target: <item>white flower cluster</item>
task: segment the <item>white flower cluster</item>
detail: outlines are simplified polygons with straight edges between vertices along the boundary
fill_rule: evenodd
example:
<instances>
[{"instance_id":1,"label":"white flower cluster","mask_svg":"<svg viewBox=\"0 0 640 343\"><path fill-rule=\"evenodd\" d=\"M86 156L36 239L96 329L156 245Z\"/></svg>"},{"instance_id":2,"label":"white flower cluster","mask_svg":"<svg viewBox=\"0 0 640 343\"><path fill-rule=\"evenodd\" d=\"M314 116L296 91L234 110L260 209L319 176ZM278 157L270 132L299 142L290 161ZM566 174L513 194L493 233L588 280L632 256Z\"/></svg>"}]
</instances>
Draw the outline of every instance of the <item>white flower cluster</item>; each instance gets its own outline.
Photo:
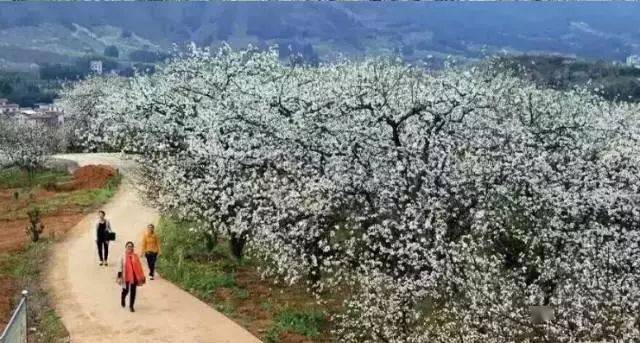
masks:
<instances>
[{"instance_id":1,"label":"white flower cluster","mask_svg":"<svg viewBox=\"0 0 640 343\"><path fill-rule=\"evenodd\" d=\"M245 248L269 261L264 273L281 276L288 282L306 282L318 296L334 290L348 293L335 335L341 341L400 342L480 342L617 340L640 336L640 236L637 204L639 183L638 106L621 103L607 103L583 90L564 92L542 89L488 67L430 72L383 60L338 63L316 67L280 64L276 51L234 51L225 46L217 51L195 49L167 63L151 75L139 75L130 80L90 79L66 91L66 103L74 110L90 107L88 144L105 144L137 155L144 168L144 180L148 196L159 208L202 223L202 230L229 236L235 256L241 257ZM550 306L553 316L541 321L531 318L533 306ZM85 94L100 94L88 103Z\"/></svg>"},{"instance_id":2,"label":"white flower cluster","mask_svg":"<svg viewBox=\"0 0 640 343\"><path fill-rule=\"evenodd\" d=\"M46 163L53 154L64 148L64 137L62 129L53 128L41 123L0 118L0 167L10 167L14 166L29 172L45 167Z\"/></svg>"}]
</instances>

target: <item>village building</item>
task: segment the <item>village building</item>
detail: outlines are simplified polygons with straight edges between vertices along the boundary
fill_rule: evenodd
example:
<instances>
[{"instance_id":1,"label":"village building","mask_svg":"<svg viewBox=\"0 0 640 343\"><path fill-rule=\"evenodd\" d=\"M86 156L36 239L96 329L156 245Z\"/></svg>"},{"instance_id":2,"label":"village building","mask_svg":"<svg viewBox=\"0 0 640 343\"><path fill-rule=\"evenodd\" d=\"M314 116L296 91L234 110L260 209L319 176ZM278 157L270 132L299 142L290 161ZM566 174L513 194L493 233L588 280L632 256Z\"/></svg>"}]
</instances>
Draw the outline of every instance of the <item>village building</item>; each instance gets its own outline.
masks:
<instances>
[{"instance_id":1,"label":"village building","mask_svg":"<svg viewBox=\"0 0 640 343\"><path fill-rule=\"evenodd\" d=\"M626 62L627 65L632 67L639 68L640 68L640 55L631 55L627 57Z\"/></svg>"},{"instance_id":2,"label":"village building","mask_svg":"<svg viewBox=\"0 0 640 343\"><path fill-rule=\"evenodd\" d=\"M5 99L0 99L0 115L9 115L17 113L20 109L18 104L10 103Z\"/></svg>"},{"instance_id":3,"label":"village building","mask_svg":"<svg viewBox=\"0 0 640 343\"><path fill-rule=\"evenodd\" d=\"M0 118L8 119L23 122L35 122L51 126L59 126L64 124L64 112L58 102L50 103L37 103L35 108L27 107L21 107L17 104L9 103L7 99L0 98Z\"/></svg>"},{"instance_id":4,"label":"village building","mask_svg":"<svg viewBox=\"0 0 640 343\"><path fill-rule=\"evenodd\" d=\"M100 75L103 73L103 66L102 61L98 60L94 61L90 61L90 70L95 73L95 74Z\"/></svg>"}]
</instances>

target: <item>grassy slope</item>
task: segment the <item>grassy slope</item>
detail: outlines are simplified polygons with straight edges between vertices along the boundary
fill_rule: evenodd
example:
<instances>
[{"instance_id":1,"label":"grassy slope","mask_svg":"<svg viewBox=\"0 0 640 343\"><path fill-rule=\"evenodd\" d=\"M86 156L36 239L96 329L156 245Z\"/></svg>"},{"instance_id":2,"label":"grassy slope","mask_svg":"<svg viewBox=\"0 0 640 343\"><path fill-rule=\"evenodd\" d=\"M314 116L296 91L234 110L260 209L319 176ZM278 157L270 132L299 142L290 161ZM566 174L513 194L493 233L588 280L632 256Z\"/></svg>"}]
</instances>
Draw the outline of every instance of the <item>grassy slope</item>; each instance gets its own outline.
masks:
<instances>
[{"instance_id":1,"label":"grassy slope","mask_svg":"<svg viewBox=\"0 0 640 343\"><path fill-rule=\"evenodd\" d=\"M530 80L543 87L548 87L561 90L569 90L576 86L586 87L608 100L618 100L634 102L640 102L640 68L623 65L615 65L601 61L591 61L564 57L537 55L523 55L498 59L506 69L516 71L526 79Z\"/></svg>"},{"instance_id":2,"label":"grassy slope","mask_svg":"<svg viewBox=\"0 0 640 343\"><path fill-rule=\"evenodd\" d=\"M155 50L160 49L157 45L134 34L124 37L121 28L105 25L88 28L76 25L67 26L50 23L44 23L37 26L22 26L7 28L0 30L0 58L11 62L27 64L31 62L40 63L73 63L75 59L92 54L102 55L106 47L112 45L118 48L121 59L126 59L130 52L136 50Z\"/></svg>"},{"instance_id":3,"label":"grassy slope","mask_svg":"<svg viewBox=\"0 0 640 343\"><path fill-rule=\"evenodd\" d=\"M0 279L9 279L11 286L9 291L16 295L13 299L14 306L19 299L19 292L23 289L29 289L28 326L37 328L37 332L30 336L30 342L54 342L68 336L66 329L53 309L47 291L40 286L43 285L42 278L47 265L52 240L42 239L36 243L30 243L26 249L22 251L7 253L0 253ZM91 209L104 203L115 194L120 182L120 176L111 179L105 188L61 193L53 197L55 201L42 203L36 206L43 206L45 213L66 207L80 207L86 210ZM35 191L49 183L66 182L71 178L68 173L57 171L42 171L35 174L31 180L22 173L14 169L0 171L0 190L18 188L25 193ZM13 215L22 216L22 211ZM5 210L0 216L6 216Z\"/></svg>"},{"instance_id":4,"label":"grassy slope","mask_svg":"<svg viewBox=\"0 0 640 343\"><path fill-rule=\"evenodd\" d=\"M16 168L11 168L9 169L0 170L0 189L21 188L30 188L46 184L52 182L65 182L71 180L71 176L67 173L62 171L47 170L36 173L30 180L27 175Z\"/></svg>"},{"instance_id":5,"label":"grassy slope","mask_svg":"<svg viewBox=\"0 0 640 343\"><path fill-rule=\"evenodd\" d=\"M97 204L102 204L112 197L116 190L120 182L120 176L111 179L104 188L96 189L85 189L68 192L53 193L47 196L41 196L30 200L31 194L42 192L47 185L57 183L62 183L71 180L71 176L67 172L53 171L43 171L39 172L30 179L27 175L14 168L0 171L0 190L7 189L12 189L16 202L7 208L0 211L0 220L26 219L28 210L32 207L36 207L40 209L42 214L46 216L54 213L64 208L70 208L81 211L87 208L91 208Z\"/></svg>"},{"instance_id":6,"label":"grassy slope","mask_svg":"<svg viewBox=\"0 0 640 343\"><path fill-rule=\"evenodd\" d=\"M329 316L336 303L329 293L323 297L330 305L318 306L313 297L302 287L277 284L272 280L262 280L258 268L261 262L248 258L240 262L231 257L227 244L221 240L212 252L207 252L203 237L199 234L190 232L191 223L179 221L163 216L158 229L163 245L163 250L158 266L160 274L216 308L266 342L329 342L331 325L328 320Z\"/></svg>"},{"instance_id":7,"label":"grassy slope","mask_svg":"<svg viewBox=\"0 0 640 343\"><path fill-rule=\"evenodd\" d=\"M36 327L38 331L32 336L35 342L54 342L59 339L65 338L68 334L63 324L51 305L48 292L42 286L42 279L52 240L45 239L35 243L31 243L25 251L0 254L0 275L8 277L13 280L12 291L16 294L12 302L16 305L20 298L20 290L25 289L29 291L28 304L28 327Z\"/></svg>"}]
</instances>

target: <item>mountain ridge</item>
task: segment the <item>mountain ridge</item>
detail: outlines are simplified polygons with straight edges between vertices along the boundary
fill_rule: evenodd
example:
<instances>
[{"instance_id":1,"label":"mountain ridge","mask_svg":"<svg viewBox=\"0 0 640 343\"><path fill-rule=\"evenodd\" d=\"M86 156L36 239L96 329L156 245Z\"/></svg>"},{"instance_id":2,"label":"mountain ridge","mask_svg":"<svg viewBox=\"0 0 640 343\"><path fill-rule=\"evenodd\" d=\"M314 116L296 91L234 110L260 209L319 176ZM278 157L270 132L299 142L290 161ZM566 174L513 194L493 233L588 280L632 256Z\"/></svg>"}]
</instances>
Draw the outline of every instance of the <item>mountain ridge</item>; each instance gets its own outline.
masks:
<instances>
[{"instance_id":1,"label":"mountain ridge","mask_svg":"<svg viewBox=\"0 0 640 343\"><path fill-rule=\"evenodd\" d=\"M253 44L260 47L277 45L293 47L293 53L300 53L310 61L330 60L338 55L358 57L364 56L397 55L408 61L438 64L448 55L460 60L473 60L504 52L527 53L552 53L589 59L624 61L627 56L640 53L640 29L636 24L640 18L640 4L632 3L534 3L493 3L489 4L461 3L225 3L107 2L54 2L0 3L0 47L4 49L25 49L61 55L61 60L99 54L108 46L113 45L119 50L121 60L133 51L169 52L174 44L181 46L192 41L201 46L215 46L225 42L238 48ZM29 65L42 63L40 58L30 58L28 52L22 61L8 60L0 50L0 58L6 62ZM289 52L283 47L281 53L285 58Z\"/></svg>"}]
</instances>

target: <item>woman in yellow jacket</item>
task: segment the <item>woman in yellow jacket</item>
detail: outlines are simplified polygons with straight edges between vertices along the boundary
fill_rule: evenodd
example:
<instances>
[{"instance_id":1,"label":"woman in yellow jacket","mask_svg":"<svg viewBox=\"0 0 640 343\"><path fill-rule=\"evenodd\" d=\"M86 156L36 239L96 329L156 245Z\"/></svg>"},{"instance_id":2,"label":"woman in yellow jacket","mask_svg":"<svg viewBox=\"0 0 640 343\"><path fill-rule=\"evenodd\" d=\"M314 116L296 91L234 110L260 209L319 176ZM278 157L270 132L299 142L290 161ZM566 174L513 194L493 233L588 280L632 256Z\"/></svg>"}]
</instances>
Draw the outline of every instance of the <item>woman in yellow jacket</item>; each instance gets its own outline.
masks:
<instances>
[{"instance_id":1,"label":"woman in yellow jacket","mask_svg":"<svg viewBox=\"0 0 640 343\"><path fill-rule=\"evenodd\" d=\"M142 246L142 252L146 258L149 267L150 275L149 273L150 281L154 279L155 266L157 257L160 252L160 241L158 236L154 232L155 228L153 224L149 224L145 233L143 236L142 241L141 248Z\"/></svg>"}]
</instances>

